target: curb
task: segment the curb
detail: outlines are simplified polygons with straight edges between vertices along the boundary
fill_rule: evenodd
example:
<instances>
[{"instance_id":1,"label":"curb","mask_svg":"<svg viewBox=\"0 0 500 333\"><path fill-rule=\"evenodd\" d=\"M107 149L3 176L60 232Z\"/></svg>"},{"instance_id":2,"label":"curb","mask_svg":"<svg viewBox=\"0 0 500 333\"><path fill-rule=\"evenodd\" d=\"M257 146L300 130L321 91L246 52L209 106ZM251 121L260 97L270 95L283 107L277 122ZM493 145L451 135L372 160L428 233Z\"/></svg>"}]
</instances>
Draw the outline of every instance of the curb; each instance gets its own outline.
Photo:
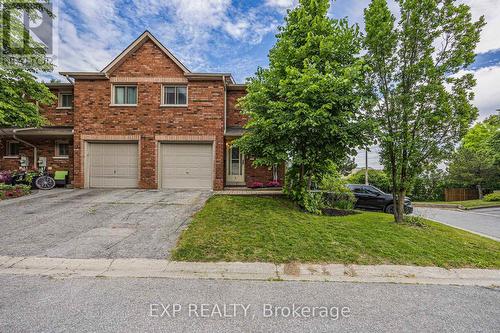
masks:
<instances>
[{"instance_id":1,"label":"curb","mask_svg":"<svg viewBox=\"0 0 500 333\"><path fill-rule=\"evenodd\" d=\"M47 276L57 278L100 277L111 278L157 278L192 279L219 279L242 280L277 281L351 282L366 283L392 283L415 284L450 285L500 287L500 270L490 269L447 269L436 267L425 267L389 265L300 264L296 263L286 264L226 262L212 263L188 262L179 262L164 260L142 259L75 259L32 257L0 257L0 275L24 275Z\"/></svg>"},{"instance_id":2,"label":"curb","mask_svg":"<svg viewBox=\"0 0 500 333\"><path fill-rule=\"evenodd\" d=\"M413 203L413 207L420 208L432 208L451 209L461 209L461 207L460 205L452 204L437 204L417 203Z\"/></svg>"},{"instance_id":3,"label":"curb","mask_svg":"<svg viewBox=\"0 0 500 333\"><path fill-rule=\"evenodd\" d=\"M428 208L449 209L458 209L464 211L465 211L490 208L500 208L500 203L499 205L487 206L467 207L457 204L442 204L422 203L413 203L413 206L417 208Z\"/></svg>"},{"instance_id":4,"label":"curb","mask_svg":"<svg viewBox=\"0 0 500 333\"><path fill-rule=\"evenodd\" d=\"M467 211L468 210L469 210L487 209L488 208L500 208L500 203L499 205L487 206L482 206L472 207L468 208L464 207L461 206L461 208L459 208Z\"/></svg>"}]
</instances>

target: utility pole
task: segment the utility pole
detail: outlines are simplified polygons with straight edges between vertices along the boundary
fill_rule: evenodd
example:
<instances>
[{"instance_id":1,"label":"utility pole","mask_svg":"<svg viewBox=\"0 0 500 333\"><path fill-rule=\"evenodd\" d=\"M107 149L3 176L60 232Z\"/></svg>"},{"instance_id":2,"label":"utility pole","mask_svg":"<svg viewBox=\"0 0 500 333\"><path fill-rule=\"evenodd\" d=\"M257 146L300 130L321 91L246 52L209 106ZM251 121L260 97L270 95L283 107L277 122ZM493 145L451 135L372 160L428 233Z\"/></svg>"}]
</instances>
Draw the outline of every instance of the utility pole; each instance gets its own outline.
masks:
<instances>
[{"instance_id":1,"label":"utility pole","mask_svg":"<svg viewBox=\"0 0 500 333\"><path fill-rule=\"evenodd\" d=\"M369 185L368 172L368 148L365 148L365 185Z\"/></svg>"}]
</instances>

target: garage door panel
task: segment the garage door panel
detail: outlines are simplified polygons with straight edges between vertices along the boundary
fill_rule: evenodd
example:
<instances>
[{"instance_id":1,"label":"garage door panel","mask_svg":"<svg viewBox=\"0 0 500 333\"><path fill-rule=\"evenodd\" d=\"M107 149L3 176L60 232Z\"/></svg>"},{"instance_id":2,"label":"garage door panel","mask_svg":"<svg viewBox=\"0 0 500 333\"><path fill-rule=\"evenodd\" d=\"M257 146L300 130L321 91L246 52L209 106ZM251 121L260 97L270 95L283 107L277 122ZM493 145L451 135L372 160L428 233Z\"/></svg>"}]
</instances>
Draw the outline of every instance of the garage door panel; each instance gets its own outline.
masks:
<instances>
[{"instance_id":1,"label":"garage door panel","mask_svg":"<svg viewBox=\"0 0 500 333\"><path fill-rule=\"evenodd\" d=\"M174 143L170 144L161 144L161 166L162 188L193 188L212 189L212 176L213 160L212 145L195 143L189 144Z\"/></svg>"},{"instance_id":2,"label":"garage door panel","mask_svg":"<svg viewBox=\"0 0 500 333\"><path fill-rule=\"evenodd\" d=\"M198 169L172 168L166 168L165 170L164 168L165 174L165 176L185 177L190 178L196 177L199 178L208 179L206 178L211 178L211 170L202 169Z\"/></svg>"},{"instance_id":3,"label":"garage door panel","mask_svg":"<svg viewBox=\"0 0 500 333\"><path fill-rule=\"evenodd\" d=\"M138 144L134 143L89 143L89 157L90 161L89 166L90 180L88 186L98 188L136 188L138 184Z\"/></svg>"}]
</instances>

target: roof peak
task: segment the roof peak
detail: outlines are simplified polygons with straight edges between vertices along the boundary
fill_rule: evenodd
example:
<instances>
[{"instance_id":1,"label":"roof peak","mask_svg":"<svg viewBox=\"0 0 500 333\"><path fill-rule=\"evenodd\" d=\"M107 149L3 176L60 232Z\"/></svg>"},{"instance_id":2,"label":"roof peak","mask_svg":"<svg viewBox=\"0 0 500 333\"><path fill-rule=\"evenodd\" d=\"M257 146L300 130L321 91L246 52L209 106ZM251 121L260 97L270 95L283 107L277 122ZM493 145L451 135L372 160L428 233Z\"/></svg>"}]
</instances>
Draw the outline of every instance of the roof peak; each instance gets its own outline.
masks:
<instances>
[{"instance_id":1,"label":"roof peak","mask_svg":"<svg viewBox=\"0 0 500 333\"><path fill-rule=\"evenodd\" d=\"M135 40L123 51L110 63L100 72L103 73L109 73L124 61L130 53L136 50L144 44L148 39L152 41L155 45L159 47L162 52L167 55L170 59L186 73L191 73L191 71L183 64L148 30L146 30Z\"/></svg>"}]
</instances>

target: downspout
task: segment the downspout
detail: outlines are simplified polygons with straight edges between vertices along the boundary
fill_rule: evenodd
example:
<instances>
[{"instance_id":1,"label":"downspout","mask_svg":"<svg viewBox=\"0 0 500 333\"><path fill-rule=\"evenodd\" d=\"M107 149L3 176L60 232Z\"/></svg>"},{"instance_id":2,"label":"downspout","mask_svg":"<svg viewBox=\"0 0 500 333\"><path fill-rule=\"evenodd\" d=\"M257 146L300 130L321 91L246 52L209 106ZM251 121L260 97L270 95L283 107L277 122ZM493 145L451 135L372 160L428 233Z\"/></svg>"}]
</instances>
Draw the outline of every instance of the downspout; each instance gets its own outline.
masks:
<instances>
[{"instance_id":1,"label":"downspout","mask_svg":"<svg viewBox=\"0 0 500 333\"><path fill-rule=\"evenodd\" d=\"M17 137L16 133L20 131L27 130L33 130L38 128L25 128L23 129L13 129L13 137L15 140L25 144L26 145L32 147L34 152L34 158L33 165L34 169L37 169L38 165L37 164L37 147L34 145L28 142Z\"/></svg>"},{"instance_id":2,"label":"downspout","mask_svg":"<svg viewBox=\"0 0 500 333\"><path fill-rule=\"evenodd\" d=\"M224 89L224 135L226 135L227 131L227 85L225 80L225 76L223 74L222 79L223 77Z\"/></svg>"}]
</instances>

